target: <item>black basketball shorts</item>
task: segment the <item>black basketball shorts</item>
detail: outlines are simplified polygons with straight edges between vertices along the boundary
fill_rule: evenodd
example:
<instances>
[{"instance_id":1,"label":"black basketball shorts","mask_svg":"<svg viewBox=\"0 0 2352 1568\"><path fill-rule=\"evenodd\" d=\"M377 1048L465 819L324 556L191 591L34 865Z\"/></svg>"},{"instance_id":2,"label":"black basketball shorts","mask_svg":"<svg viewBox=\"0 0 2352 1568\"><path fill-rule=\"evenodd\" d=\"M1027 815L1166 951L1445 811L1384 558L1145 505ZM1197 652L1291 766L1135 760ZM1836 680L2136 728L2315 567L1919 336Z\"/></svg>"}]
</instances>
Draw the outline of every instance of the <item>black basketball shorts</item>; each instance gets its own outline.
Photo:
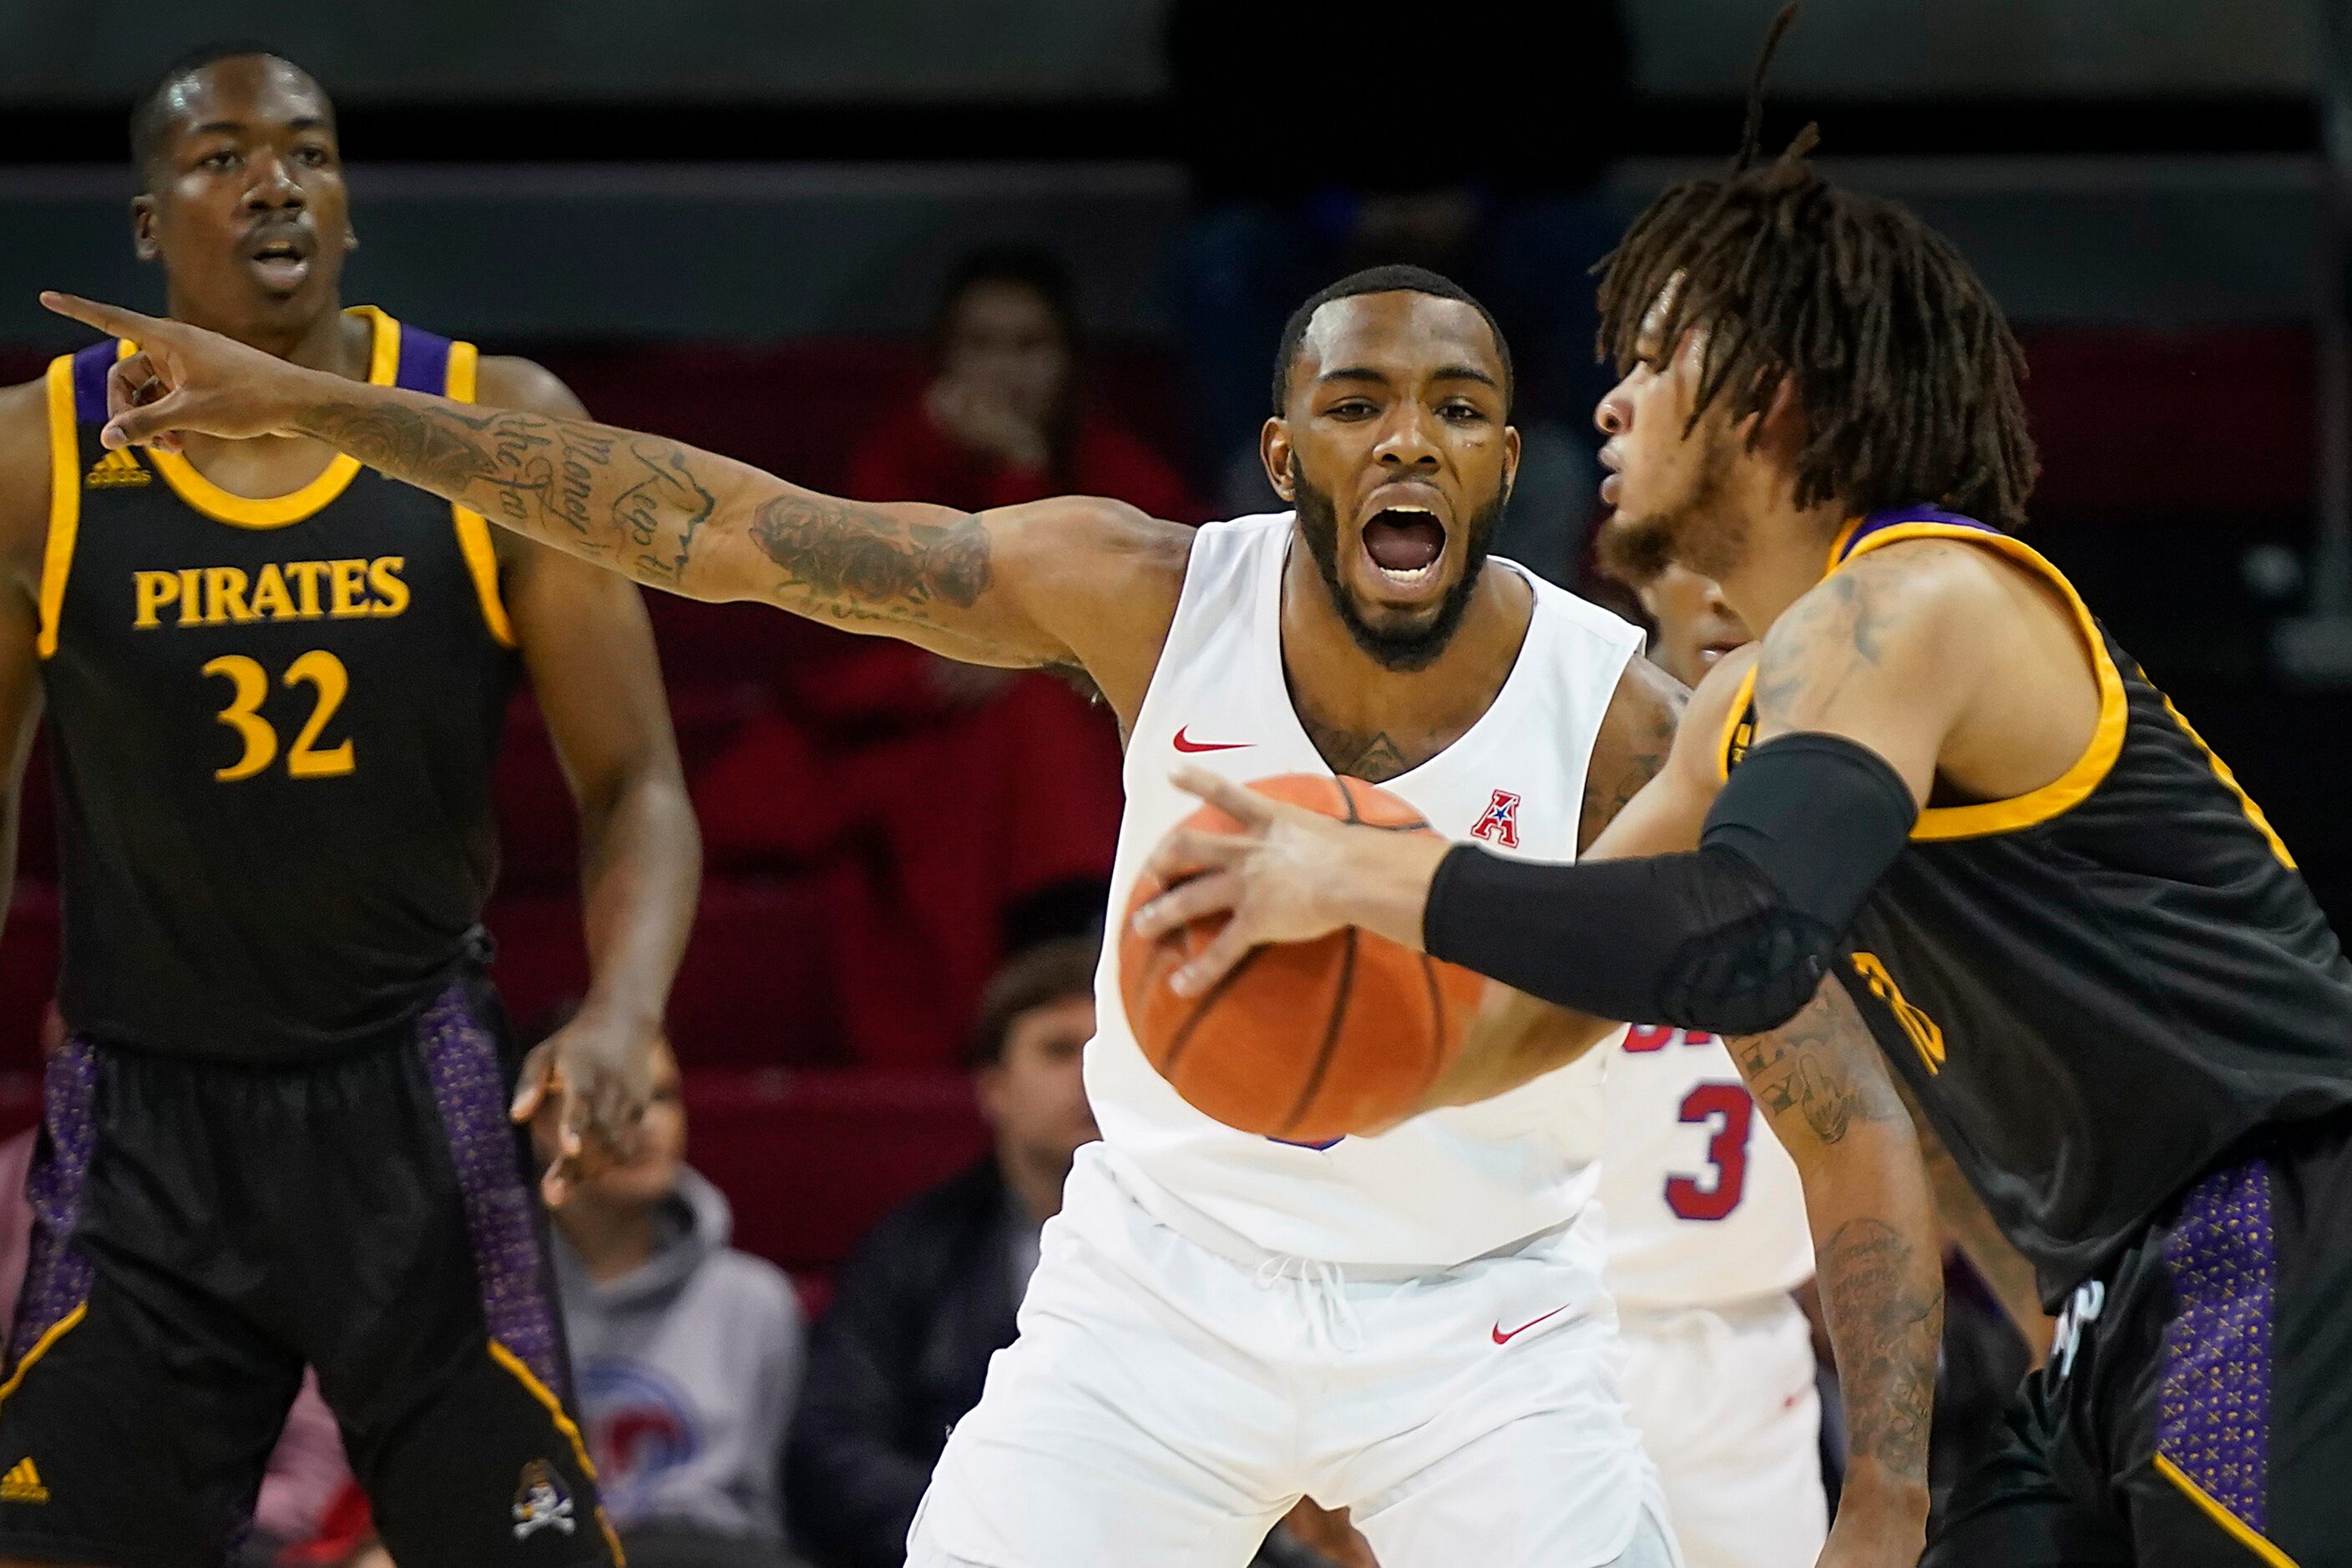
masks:
<instances>
[{"instance_id":1,"label":"black basketball shorts","mask_svg":"<svg viewBox=\"0 0 2352 1568\"><path fill-rule=\"evenodd\" d=\"M2050 1364L2027 1381L1989 1462L1958 1487L1925 1568L2313 1568L2352 1561L2352 1121L2342 1118L2275 1132L2205 1177L2173 1205L2105 1278L2083 1286L2063 1317Z\"/></svg>"},{"instance_id":2,"label":"black basketball shorts","mask_svg":"<svg viewBox=\"0 0 2352 1568\"><path fill-rule=\"evenodd\" d=\"M506 1114L518 1062L499 1009L485 984L454 982L399 1044L319 1065L265 1067L193 1060L70 1040L47 1064L43 1126L27 1186L36 1216L30 1261L0 1384L0 1554L135 1568L212 1568L237 1542L305 1365L315 1367L390 1553L402 1568L578 1568L618 1562L578 1427L567 1411L568 1372L527 1142Z\"/></svg>"}]
</instances>

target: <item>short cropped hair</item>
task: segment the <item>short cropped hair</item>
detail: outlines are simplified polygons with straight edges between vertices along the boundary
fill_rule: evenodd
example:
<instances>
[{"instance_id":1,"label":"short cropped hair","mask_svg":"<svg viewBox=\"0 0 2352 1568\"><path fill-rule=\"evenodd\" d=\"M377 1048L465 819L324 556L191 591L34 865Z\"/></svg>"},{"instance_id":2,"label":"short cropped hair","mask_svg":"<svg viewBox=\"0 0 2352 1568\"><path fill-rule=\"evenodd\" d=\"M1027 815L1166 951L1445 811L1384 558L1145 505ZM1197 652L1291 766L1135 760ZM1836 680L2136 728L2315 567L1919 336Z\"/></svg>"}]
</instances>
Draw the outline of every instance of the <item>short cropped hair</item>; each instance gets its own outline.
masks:
<instances>
[{"instance_id":1,"label":"short cropped hair","mask_svg":"<svg viewBox=\"0 0 2352 1568\"><path fill-rule=\"evenodd\" d=\"M134 103L129 121L130 150L143 191L153 190L152 171L170 130L169 100L173 89L213 65L230 59L255 58L273 58L310 77L307 70L266 43L247 37L212 41L187 51L172 60Z\"/></svg>"},{"instance_id":2,"label":"short cropped hair","mask_svg":"<svg viewBox=\"0 0 2352 1568\"><path fill-rule=\"evenodd\" d=\"M1330 284L1309 298L1292 313L1285 325L1273 371L1271 402L1273 413L1279 417L1286 407L1289 378L1313 317L1322 306L1339 300L1376 293L1413 292L1466 303L1478 312L1490 330L1504 373L1502 385L1507 413L1513 400L1514 376L1511 356L1503 330L1492 312L1466 289L1433 270L1412 265L1390 264L1361 269Z\"/></svg>"}]
</instances>

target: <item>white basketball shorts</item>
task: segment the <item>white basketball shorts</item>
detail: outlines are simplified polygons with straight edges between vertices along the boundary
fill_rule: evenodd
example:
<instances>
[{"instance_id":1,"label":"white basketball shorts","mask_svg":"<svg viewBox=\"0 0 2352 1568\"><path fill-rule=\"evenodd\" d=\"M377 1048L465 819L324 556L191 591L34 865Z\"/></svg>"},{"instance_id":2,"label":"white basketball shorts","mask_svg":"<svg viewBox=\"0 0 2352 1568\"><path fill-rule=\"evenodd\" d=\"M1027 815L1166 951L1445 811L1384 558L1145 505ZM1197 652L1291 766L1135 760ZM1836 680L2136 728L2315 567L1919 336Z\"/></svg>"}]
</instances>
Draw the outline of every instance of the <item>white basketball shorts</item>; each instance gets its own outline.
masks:
<instances>
[{"instance_id":1,"label":"white basketball shorts","mask_svg":"<svg viewBox=\"0 0 2352 1568\"><path fill-rule=\"evenodd\" d=\"M1776 1296L1722 1309L1623 1310L1624 1395L1664 1487L1669 1518L1690 1568L1813 1568L1829 1524L1818 1446L1821 1417L1810 1325L1792 1300Z\"/></svg>"},{"instance_id":2,"label":"white basketball shorts","mask_svg":"<svg viewBox=\"0 0 2352 1568\"><path fill-rule=\"evenodd\" d=\"M1385 1568L1579 1568L1675 1563L1656 1481L1614 1389L1619 1352L1613 1311L1598 1282L1597 1215L1518 1247L1437 1273L1402 1278L1268 1254L1248 1258L1238 1237L1180 1232L1145 1214L1097 1145L1083 1151L1019 1315L1020 1339L992 1360L982 1402L951 1433L910 1538L910 1568L1241 1567L1299 1496L1349 1510Z\"/></svg>"}]
</instances>

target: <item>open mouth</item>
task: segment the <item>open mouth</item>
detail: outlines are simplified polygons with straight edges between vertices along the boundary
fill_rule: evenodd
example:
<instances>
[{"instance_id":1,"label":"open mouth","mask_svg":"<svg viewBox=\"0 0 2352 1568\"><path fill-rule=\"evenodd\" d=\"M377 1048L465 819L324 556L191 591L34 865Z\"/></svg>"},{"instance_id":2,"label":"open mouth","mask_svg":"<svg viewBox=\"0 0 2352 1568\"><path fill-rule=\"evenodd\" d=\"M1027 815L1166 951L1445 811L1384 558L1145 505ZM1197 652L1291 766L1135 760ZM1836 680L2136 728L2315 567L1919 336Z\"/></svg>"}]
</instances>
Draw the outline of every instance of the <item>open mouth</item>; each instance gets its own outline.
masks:
<instances>
[{"instance_id":1,"label":"open mouth","mask_svg":"<svg viewBox=\"0 0 2352 1568\"><path fill-rule=\"evenodd\" d=\"M310 268L309 247L294 237L284 237L265 241L250 252L250 260L264 285L275 291L289 292L299 288L307 278Z\"/></svg>"},{"instance_id":2,"label":"open mouth","mask_svg":"<svg viewBox=\"0 0 2352 1568\"><path fill-rule=\"evenodd\" d=\"M1363 549L1375 568L1387 582L1406 589L1424 585L1435 578L1443 557L1446 537L1445 529L1433 513L1419 507L1399 506L1385 509L1365 522L1362 532Z\"/></svg>"}]
</instances>

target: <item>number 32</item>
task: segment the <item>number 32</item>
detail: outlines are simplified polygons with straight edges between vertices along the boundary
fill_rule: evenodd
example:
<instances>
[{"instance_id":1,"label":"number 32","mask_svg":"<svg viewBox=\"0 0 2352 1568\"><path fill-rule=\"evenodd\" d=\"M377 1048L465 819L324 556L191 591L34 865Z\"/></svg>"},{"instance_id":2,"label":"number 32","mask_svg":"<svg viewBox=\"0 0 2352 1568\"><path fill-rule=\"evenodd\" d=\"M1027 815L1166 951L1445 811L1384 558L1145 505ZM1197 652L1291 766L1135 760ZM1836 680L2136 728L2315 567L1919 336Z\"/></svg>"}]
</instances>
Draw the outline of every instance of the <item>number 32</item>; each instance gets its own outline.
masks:
<instances>
[{"instance_id":1,"label":"number 32","mask_svg":"<svg viewBox=\"0 0 2352 1568\"><path fill-rule=\"evenodd\" d=\"M308 683L317 694L313 708L285 755L288 775L304 780L351 774L355 766L352 742L347 738L332 749L318 750L316 742L349 692L349 675L335 655L321 649L302 654L289 666L281 680L288 689ZM226 678L235 687L232 700L215 717L242 738L245 749L239 759L215 773L217 782L236 782L257 775L276 759L279 745L277 732L258 712L271 688L268 675L255 659L242 655L223 655L204 665L203 674Z\"/></svg>"}]
</instances>

